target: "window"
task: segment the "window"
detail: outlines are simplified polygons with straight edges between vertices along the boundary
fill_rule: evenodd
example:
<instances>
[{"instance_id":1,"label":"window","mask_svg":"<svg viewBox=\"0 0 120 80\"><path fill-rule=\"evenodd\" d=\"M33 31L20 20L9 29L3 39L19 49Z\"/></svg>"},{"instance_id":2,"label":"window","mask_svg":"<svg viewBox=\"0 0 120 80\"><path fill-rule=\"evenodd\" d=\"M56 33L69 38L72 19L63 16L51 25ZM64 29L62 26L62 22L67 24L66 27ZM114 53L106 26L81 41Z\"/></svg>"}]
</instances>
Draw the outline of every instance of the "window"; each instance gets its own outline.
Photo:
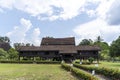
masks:
<instances>
[{"instance_id":1,"label":"window","mask_svg":"<svg viewBox=\"0 0 120 80\"><path fill-rule=\"evenodd\" d=\"M96 55L96 52L93 52L94 55Z\"/></svg>"}]
</instances>

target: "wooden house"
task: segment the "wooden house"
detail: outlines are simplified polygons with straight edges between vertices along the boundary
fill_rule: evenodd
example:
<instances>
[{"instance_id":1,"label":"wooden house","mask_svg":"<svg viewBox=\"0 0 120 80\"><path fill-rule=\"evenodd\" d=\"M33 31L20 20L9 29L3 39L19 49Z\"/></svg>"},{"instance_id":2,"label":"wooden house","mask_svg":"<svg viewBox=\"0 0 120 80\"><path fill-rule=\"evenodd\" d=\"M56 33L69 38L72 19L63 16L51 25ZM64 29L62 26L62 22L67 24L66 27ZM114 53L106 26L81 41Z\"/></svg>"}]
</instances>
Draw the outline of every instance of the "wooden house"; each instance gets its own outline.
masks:
<instances>
[{"instance_id":1,"label":"wooden house","mask_svg":"<svg viewBox=\"0 0 120 80\"><path fill-rule=\"evenodd\" d=\"M38 57L42 59L49 59L61 61L62 60L67 61L71 61L77 59L88 59L86 58L93 57L97 59L97 60L99 59L99 55L100 47L96 46L76 46L75 43L75 39L74 37L70 37L68 38L43 38L41 42L41 45L39 46L28 46L30 47L23 46L18 49L19 53L19 60L21 56L22 57L32 57L34 59L36 57Z\"/></svg>"}]
</instances>

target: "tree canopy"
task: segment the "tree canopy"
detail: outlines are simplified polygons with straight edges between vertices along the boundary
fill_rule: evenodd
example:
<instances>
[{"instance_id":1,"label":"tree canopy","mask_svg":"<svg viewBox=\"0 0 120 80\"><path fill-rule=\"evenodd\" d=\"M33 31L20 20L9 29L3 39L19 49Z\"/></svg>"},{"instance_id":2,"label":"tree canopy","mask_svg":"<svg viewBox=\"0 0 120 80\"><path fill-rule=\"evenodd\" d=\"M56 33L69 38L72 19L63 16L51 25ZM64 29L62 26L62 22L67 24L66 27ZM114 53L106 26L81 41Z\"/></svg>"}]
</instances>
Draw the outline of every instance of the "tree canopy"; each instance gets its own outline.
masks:
<instances>
[{"instance_id":1,"label":"tree canopy","mask_svg":"<svg viewBox=\"0 0 120 80\"><path fill-rule=\"evenodd\" d=\"M0 42L3 42L10 43L10 40L7 36L3 37L0 36Z\"/></svg>"},{"instance_id":2,"label":"tree canopy","mask_svg":"<svg viewBox=\"0 0 120 80\"><path fill-rule=\"evenodd\" d=\"M120 55L120 36L114 41L113 41L110 47L110 56L113 57L119 57Z\"/></svg>"},{"instance_id":3,"label":"tree canopy","mask_svg":"<svg viewBox=\"0 0 120 80\"><path fill-rule=\"evenodd\" d=\"M98 43L103 41L104 40L100 37L102 36L98 36L95 42L97 42Z\"/></svg>"},{"instance_id":4,"label":"tree canopy","mask_svg":"<svg viewBox=\"0 0 120 80\"><path fill-rule=\"evenodd\" d=\"M107 42L104 42L104 38L103 40L100 36L98 36L94 43L94 45L96 45L100 47L101 48L100 57L102 59L106 59L110 58L109 55L109 46Z\"/></svg>"},{"instance_id":5,"label":"tree canopy","mask_svg":"<svg viewBox=\"0 0 120 80\"><path fill-rule=\"evenodd\" d=\"M90 39L84 39L78 44L81 45L92 45L93 43L94 42Z\"/></svg>"},{"instance_id":6,"label":"tree canopy","mask_svg":"<svg viewBox=\"0 0 120 80\"><path fill-rule=\"evenodd\" d=\"M101 48L100 57L101 59L105 59L109 58L109 46L107 42L103 42L105 41L100 37L102 36L98 36L95 41L93 41L90 39L84 39L78 44L81 45L96 45L100 47Z\"/></svg>"},{"instance_id":7,"label":"tree canopy","mask_svg":"<svg viewBox=\"0 0 120 80\"><path fill-rule=\"evenodd\" d=\"M5 59L7 56L7 51L3 50L5 49L0 48L0 59Z\"/></svg>"},{"instance_id":8,"label":"tree canopy","mask_svg":"<svg viewBox=\"0 0 120 80\"><path fill-rule=\"evenodd\" d=\"M14 48L10 48L12 49L9 49L8 54L8 59L17 59L18 57L18 53Z\"/></svg>"},{"instance_id":9,"label":"tree canopy","mask_svg":"<svg viewBox=\"0 0 120 80\"><path fill-rule=\"evenodd\" d=\"M17 49L21 46L35 46L33 44L27 43L14 43L13 45L15 49Z\"/></svg>"}]
</instances>

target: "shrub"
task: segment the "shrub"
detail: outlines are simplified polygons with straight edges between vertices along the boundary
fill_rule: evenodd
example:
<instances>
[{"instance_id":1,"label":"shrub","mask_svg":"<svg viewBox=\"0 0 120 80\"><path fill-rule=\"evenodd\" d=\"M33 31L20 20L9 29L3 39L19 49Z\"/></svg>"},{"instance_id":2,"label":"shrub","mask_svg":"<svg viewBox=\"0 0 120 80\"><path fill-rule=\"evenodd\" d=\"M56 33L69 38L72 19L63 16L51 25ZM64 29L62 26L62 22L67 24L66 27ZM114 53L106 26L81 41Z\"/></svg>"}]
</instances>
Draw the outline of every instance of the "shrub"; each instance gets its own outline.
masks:
<instances>
[{"instance_id":1,"label":"shrub","mask_svg":"<svg viewBox=\"0 0 120 80\"><path fill-rule=\"evenodd\" d=\"M87 64L87 65L92 63L88 62L82 62L82 64ZM77 63L80 64L80 61L76 61L73 63Z\"/></svg>"},{"instance_id":2,"label":"shrub","mask_svg":"<svg viewBox=\"0 0 120 80\"><path fill-rule=\"evenodd\" d=\"M73 67L71 69L72 72L81 78L85 80L97 80L99 79L89 73L86 72L77 68Z\"/></svg>"},{"instance_id":3,"label":"shrub","mask_svg":"<svg viewBox=\"0 0 120 80\"><path fill-rule=\"evenodd\" d=\"M62 62L58 61L34 61L38 64L60 64Z\"/></svg>"},{"instance_id":4,"label":"shrub","mask_svg":"<svg viewBox=\"0 0 120 80\"><path fill-rule=\"evenodd\" d=\"M95 58L90 57L89 59L88 57L88 61L91 63L93 63L94 59Z\"/></svg>"},{"instance_id":5,"label":"shrub","mask_svg":"<svg viewBox=\"0 0 120 80\"><path fill-rule=\"evenodd\" d=\"M64 63L61 64L62 68L63 68L68 71L70 71L78 77L85 80L98 80L98 78L96 78L96 77L91 75L91 74L77 68L73 67L71 67L71 66Z\"/></svg>"},{"instance_id":6,"label":"shrub","mask_svg":"<svg viewBox=\"0 0 120 80\"><path fill-rule=\"evenodd\" d=\"M0 61L0 63L33 63L33 61L20 61L8 60L2 60L4 61Z\"/></svg>"},{"instance_id":7,"label":"shrub","mask_svg":"<svg viewBox=\"0 0 120 80\"><path fill-rule=\"evenodd\" d=\"M61 64L62 68L63 68L68 71L72 70L70 69L72 68L68 65L64 63Z\"/></svg>"},{"instance_id":8,"label":"shrub","mask_svg":"<svg viewBox=\"0 0 120 80\"><path fill-rule=\"evenodd\" d=\"M11 60L12 61L8 60L2 60L4 61L0 61L0 63L18 63L23 64L21 63L25 64L23 63L28 64L36 63L39 64L60 64L62 62L58 61L38 61L26 60L19 61Z\"/></svg>"},{"instance_id":9,"label":"shrub","mask_svg":"<svg viewBox=\"0 0 120 80\"><path fill-rule=\"evenodd\" d=\"M91 68L89 65L89 67L85 65L80 65L75 63L72 65L78 68L83 69L89 71L95 70L97 74L98 73L108 77L109 78L113 80L119 80L120 78L120 71L116 69L114 69L103 67L95 67L91 66Z\"/></svg>"}]
</instances>

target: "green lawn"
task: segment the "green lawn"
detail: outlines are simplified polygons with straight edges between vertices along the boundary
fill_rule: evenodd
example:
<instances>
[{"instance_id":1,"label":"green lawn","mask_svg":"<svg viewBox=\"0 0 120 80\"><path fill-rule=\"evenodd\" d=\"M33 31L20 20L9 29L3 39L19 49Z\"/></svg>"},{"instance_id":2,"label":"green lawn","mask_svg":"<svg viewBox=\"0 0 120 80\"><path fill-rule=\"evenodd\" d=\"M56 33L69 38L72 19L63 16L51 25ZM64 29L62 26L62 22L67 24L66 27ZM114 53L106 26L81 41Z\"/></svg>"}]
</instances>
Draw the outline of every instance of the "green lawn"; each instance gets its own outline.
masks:
<instances>
[{"instance_id":1,"label":"green lawn","mask_svg":"<svg viewBox=\"0 0 120 80\"><path fill-rule=\"evenodd\" d=\"M102 67L112 68L119 69L120 71L120 62L109 62L103 61L105 62L101 61L100 62L99 66ZM95 66L95 64L91 64L93 65L87 65L90 66Z\"/></svg>"},{"instance_id":2,"label":"green lawn","mask_svg":"<svg viewBox=\"0 0 120 80\"><path fill-rule=\"evenodd\" d=\"M0 80L77 80L76 78L71 75L71 73L66 71L62 69L60 65L44 64L0 64Z\"/></svg>"},{"instance_id":3,"label":"green lawn","mask_svg":"<svg viewBox=\"0 0 120 80\"><path fill-rule=\"evenodd\" d=\"M101 61L100 64L101 62L100 66L102 66L112 68L116 68L120 70L120 62L105 62Z\"/></svg>"}]
</instances>

